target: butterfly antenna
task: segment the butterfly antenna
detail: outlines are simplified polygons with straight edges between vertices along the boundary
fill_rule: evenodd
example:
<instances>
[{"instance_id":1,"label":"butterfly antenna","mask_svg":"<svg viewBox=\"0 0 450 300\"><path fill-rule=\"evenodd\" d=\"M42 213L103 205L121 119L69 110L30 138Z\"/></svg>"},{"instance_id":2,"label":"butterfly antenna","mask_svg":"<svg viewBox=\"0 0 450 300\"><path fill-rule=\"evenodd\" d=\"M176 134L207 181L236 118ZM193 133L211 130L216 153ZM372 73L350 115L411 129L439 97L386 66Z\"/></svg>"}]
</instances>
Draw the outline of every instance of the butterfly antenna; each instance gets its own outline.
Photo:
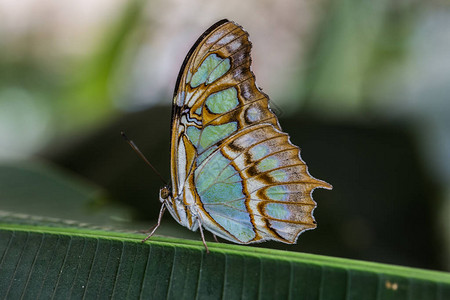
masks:
<instances>
[{"instance_id":1,"label":"butterfly antenna","mask_svg":"<svg viewBox=\"0 0 450 300\"><path fill-rule=\"evenodd\" d=\"M138 155L145 161L147 165L149 165L152 169L159 177L166 187L167 183L166 182L161 175L157 170L148 160L135 144L134 142L127 137L123 131L121 131L121 134L122 136L125 140Z\"/></svg>"}]
</instances>

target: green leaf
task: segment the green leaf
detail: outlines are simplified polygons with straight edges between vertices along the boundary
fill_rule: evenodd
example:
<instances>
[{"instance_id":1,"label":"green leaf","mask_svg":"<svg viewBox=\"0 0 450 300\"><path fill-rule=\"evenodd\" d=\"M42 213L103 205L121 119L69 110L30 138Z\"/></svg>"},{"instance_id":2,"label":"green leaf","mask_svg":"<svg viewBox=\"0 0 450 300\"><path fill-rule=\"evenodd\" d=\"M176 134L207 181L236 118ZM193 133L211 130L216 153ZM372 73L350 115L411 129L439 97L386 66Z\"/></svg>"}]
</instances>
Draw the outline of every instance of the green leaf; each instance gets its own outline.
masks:
<instances>
[{"instance_id":1,"label":"green leaf","mask_svg":"<svg viewBox=\"0 0 450 300\"><path fill-rule=\"evenodd\" d=\"M104 190L100 187L93 184L76 175L47 162L34 160L26 161L0 162L0 217L4 223L7 215L14 222L22 224L27 223L41 223L46 224L46 220L52 220L53 224L57 218L65 223L70 222L79 224L84 223L100 226L117 226L119 220L126 224L131 217L131 210L126 207L115 205L107 201Z\"/></svg>"},{"instance_id":2,"label":"green leaf","mask_svg":"<svg viewBox=\"0 0 450 300\"><path fill-rule=\"evenodd\" d=\"M156 299L317 299L450 299L450 274L446 273L337 258L236 245L209 243L210 253L206 253L201 242L161 237L155 237L145 244L141 243L142 235L107 231L82 230L75 228L45 227L13 224L0 224L0 295L8 299L25 298L87 299L96 298L133 299L137 298Z\"/></svg>"}]
</instances>

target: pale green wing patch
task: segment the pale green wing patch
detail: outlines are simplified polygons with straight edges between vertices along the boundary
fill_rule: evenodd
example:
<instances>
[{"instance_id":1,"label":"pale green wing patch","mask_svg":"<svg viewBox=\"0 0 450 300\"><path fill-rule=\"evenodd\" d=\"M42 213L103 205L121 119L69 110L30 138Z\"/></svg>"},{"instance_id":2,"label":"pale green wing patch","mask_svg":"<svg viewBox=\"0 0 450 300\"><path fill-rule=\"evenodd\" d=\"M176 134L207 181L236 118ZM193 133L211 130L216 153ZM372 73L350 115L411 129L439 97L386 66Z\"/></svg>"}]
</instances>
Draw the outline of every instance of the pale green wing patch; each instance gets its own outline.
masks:
<instances>
[{"instance_id":1,"label":"pale green wing patch","mask_svg":"<svg viewBox=\"0 0 450 300\"><path fill-rule=\"evenodd\" d=\"M231 66L229 58L224 59L220 58L217 54L211 54L206 58L196 72L192 76L190 83L191 87L195 88L199 86L204 83L209 84L213 82L225 74L229 70Z\"/></svg>"}]
</instances>

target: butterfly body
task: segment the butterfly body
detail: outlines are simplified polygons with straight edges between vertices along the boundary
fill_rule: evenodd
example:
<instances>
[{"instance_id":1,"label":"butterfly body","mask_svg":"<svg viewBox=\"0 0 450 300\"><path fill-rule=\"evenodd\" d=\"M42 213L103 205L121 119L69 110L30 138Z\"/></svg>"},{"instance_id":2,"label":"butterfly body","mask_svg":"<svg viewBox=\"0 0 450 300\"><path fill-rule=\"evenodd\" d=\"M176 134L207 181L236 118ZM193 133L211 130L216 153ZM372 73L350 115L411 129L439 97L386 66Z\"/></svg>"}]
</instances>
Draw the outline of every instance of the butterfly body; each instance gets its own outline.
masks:
<instances>
[{"instance_id":1,"label":"butterfly body","mask_svg":"<svg viewBox=\"0 0 450 300\"><path fill-rule=\"evenodd\" d=\"M312 213L316 205L311 195L315 188L332 188L328 183L315 179L308 173L307 166L300 157L300 149L291 143L287 134L282 131L277 119L269 107L269 98L255 85L255 78L250 69L251 61L250 54L251 44L248 39L248 34L238 25L225 19L216 23L201 36L188 53L178 77L173 100L171 146L171 189L164 187L160 192L160 200L163 204L161 214L166 208L178 223L194 231L204 228L216 235L236 243L245 244L273 240L294 244L301 232L317 227Z\"/></svg>"}]
</instances>

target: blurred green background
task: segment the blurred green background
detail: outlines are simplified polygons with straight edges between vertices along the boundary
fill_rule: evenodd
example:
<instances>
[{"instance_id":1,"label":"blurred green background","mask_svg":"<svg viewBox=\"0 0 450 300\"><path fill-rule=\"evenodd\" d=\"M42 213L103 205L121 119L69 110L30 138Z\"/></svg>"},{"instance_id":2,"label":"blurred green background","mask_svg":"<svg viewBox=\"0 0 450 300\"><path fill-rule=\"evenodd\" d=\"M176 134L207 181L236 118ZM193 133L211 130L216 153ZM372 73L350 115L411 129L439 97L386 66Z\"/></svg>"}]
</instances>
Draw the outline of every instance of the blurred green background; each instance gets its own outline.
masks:
<instances>
[{"instance_id":1,"label":"blurred green background","mask_svg":"<svg viewBox=\"0 0 450 300\"><path fill-rule=\"evenodd\" d=\"M169 178L169 141L171 98L177 74L185 55L199 35L217 20L227 18L240 24L249 32L253 47L253 68L258 84L271 98L272 107L279 117L281 126L301 148L311 174L332 184L334 191L316 190L314 194L318 207L315 212L318 228L302 235L294 246L277 243L265 243L260 246L450 271L450 30L450 4L446 1L386 1L329 0L311 1L212 1L68 1L0 0L0 222L54 222L137 231L149 228L156 220L159 210L158 191L162 183L121 138L120 131L125 130L165 178ZM180 226L167 215L157 234L199 239L199 235Z\"/></svg>"}]
</instances>

